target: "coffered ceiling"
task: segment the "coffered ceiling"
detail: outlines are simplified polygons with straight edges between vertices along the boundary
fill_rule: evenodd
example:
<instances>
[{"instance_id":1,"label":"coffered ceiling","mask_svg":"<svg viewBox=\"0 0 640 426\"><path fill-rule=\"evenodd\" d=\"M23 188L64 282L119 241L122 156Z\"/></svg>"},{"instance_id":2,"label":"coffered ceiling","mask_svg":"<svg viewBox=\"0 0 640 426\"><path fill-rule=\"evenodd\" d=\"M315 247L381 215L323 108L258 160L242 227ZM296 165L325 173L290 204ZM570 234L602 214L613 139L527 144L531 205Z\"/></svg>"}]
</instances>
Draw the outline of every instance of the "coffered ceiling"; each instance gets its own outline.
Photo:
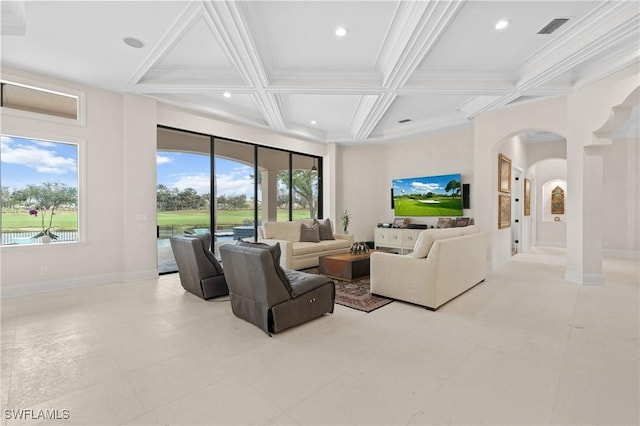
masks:
<instances>
[{"instance_id":1,"label":"coffered ceiling","mask_svg":"<svg viewBox=\"0 0 640 426\"><path fill-rule=\"evenodd\" d=\"M363 143L392 141L397 138L470 123L478 113L537 98L565 94L640 60L640 13L638 1L195 1L128 1L44 2L3 0L1 64L115 91L139 93L174 105L225 119L270 129L319 142ZM552 34L537 33L557 17L569 20ZM132 48L123 42L129 36L142 42L142 48ZM508 20L509 26L501 31L494 28L499 20ZM345 37L335 35L338 26L348 29Z\"/></svg>"}]
</instances>

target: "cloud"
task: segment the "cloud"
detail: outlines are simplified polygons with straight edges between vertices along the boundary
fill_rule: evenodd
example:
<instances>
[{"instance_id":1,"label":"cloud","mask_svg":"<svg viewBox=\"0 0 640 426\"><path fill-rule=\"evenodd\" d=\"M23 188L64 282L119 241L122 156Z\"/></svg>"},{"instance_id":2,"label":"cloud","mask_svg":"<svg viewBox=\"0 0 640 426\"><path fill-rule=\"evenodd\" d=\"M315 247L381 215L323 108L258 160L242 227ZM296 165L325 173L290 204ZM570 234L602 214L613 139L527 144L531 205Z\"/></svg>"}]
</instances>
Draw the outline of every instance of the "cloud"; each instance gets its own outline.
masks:
<instances>
[{"instance_id":1,"label":"cloud","mask_svg":"<svg viewBox=\"0 0 640 426\"><path fill-rule=\"evenodd\" d=\"M59 175L77 171L77 162L75 158L67 157L62 156L53 149L57 146L55 143L39 141L32 145L21 143L10 138L2 137L2 155L1 162L8 164L17 164L34 169L39 173Z\"/></svg>"},{"instance_id":2,"label":"cloud","mask_svg":"<svg viewBox=\"0 0 640 426\"><path fill-rule=\"evenodd\" d=\"M228 174L218 175L216 180L217 184L217 191L218 195L229 195L233 196L237 195L246 194L248 199L253 199L253 193L254 181L251 176L245 173L239 173L237 172Z\"/></svg>"},{"instance_id":3,"label":"cloud","mask_svg":"<svg viewBox=\"0 0 640 426\"><path fill-rule=\"evenodd\" d=\"M248 199L253 199L253 179L246 173L233 172L226 174L218 175L217 180L217 191L218 195L236 196L237 195L246 194ZM188 188L193 188L200 194L204 194L209 193L210 183L210 176L206 173L198 173L196 174L188 174L172 175L175 181L168 186L177 188L181 190Z\"/></svg>"},{"instance_id":4,"label":"cloud","mask_svg":"<svg viewBox=\"0 0 640 426\"><path fill-rule=\"evenodd\" d=\"M437 190L441 190L440 184L434 183L433 183L411 182L411 186L414 192L436 192Z\"/></svg>"},{"instance_id":5,"label":"cloud","mask_svg":"<svg viewBox=\"0 0 640 426\"><path fill-rule=\"evenodd\" d=\"M185 174L186 175L177 175L177 180L169 186L178 188L179 190L183 190L187 188L191 188L195 189L197 193L202 194L209 193L210 178L208 174L193 174L189 175Z\"/></svg>"},{"instance_id":6,"label":"cloud","mask_svg":"<svg viewBox=\"0 0 640 426\"><path fill-rule=\"evenodd\" d=\"M157 165L165 164L173 161L173 159L167 156L163 156L163 155L158 154L156 155Z\"/></svg>"}]
</instances>

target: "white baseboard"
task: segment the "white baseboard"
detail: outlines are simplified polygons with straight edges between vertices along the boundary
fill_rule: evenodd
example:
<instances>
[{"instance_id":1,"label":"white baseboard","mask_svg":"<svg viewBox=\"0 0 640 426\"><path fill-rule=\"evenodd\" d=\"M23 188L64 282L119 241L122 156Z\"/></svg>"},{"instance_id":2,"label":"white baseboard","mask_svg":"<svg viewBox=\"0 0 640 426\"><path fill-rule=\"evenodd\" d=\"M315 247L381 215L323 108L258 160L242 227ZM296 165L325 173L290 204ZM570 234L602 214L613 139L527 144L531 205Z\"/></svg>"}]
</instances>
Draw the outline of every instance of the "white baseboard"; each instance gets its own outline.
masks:
<instances>
[{"instance_id":1,"label":"white baseboard","mask_svg":"<svg viewBox=\"0 0 640 426\"><path fill-rule=\"evenodd\" d=\"M575 283L583 285L604 285L604 278L603 274L583 274L578 272L566 270L565 275L565 280Z\"/></svg>"},{"instance_id":2,"label":"white baseboard","mask_svg":"<svg viewBox=\"0 0 640 426\"><path fill-rule=\"evenodd\" d=\"M605 256L612 257L634 258L636 259L640 258L640 251L634 250L621 250L609 249L605 249L603 253Z\"/></svg>"},{"instance_id":3,"label":"white baseboard","mask_svg":"<svg viewBox=\"0 0 640 426\"><path fill-rule=\"evenodd\" d=\"M561 248L566 248L566 242L556 241L537 241L535 245L538 246L554 247Z\"/></svg>"},{"instance_id":4,"label":"white baseboard","mask_svg":"<svg viewBox=\"0 0 640 426\"><path fill-rule=\"evenodd\" d=\"M495 260L494 260L488 263L488 266L489 270L493 270L492 271L497 269L508 262L510 258L503 258Z\"/></svg>"},{"instance_id":5,"label":"white baseboard","mask_svg":"<svg viewBox=\"0 0 640 426\"><path fill-rule=\"evenodd\" d=\"M158 270L141 271L123 274L124 273L116 273L90 276L69 278L54 280L41 281L13 286L3 286L1 289L1 297L6 298L36 294L68 289L77 288L116 282L128 282L149 279L154 279L158 277Z\"/></svg>"},{"instance_id":6,"label":"white baseboard","mask_svg":"<svg viewBox=\"0 0 640 426\"><path fill-rule=\"evenodd\" d=\"M131 272L124 273L123 278L123 282L128 282L144 280L153 279L157 278L159 275L157 269L153 269L151 270Z\"/></svg>"}]
</instances>

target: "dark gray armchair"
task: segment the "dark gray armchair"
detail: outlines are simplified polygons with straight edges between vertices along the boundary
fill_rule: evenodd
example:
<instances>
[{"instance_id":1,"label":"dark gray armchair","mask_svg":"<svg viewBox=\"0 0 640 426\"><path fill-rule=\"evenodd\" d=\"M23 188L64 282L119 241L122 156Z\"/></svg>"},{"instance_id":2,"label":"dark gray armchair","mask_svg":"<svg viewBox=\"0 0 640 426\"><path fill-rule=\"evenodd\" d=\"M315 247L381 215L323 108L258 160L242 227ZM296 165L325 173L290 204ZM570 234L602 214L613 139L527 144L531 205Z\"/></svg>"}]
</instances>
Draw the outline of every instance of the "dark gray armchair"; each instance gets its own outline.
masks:
<instances>
[{"instance_id":1,"label":"dark gray armchair","mask_svg":"<svg viewBox=\"0 0 640 426\"><path fill-rule=\"evenodd\" d=\"M171 247L177 264L181 283L184 289L204 299L209 299L225 295L229 293L224 274L223 269L210 250L211 238L210 234L199 236L174 236L170 238Z\"/></svg>"},{"instance_id":2,"label":"dark gray armchair","mask_svg":"<svg viewBox=\"0 0 640 426\"><path fill-rule=\"evenodd\" d=\"M236 245L228 244L220 246L220 252L229 290L232 309L235 315L259 327L270 335L334 311L335 283L324 276L304 273L299 271L285 270L280 267L280 245L271 246L265 244L240 242Z\"/></svg>"}]
</instances>

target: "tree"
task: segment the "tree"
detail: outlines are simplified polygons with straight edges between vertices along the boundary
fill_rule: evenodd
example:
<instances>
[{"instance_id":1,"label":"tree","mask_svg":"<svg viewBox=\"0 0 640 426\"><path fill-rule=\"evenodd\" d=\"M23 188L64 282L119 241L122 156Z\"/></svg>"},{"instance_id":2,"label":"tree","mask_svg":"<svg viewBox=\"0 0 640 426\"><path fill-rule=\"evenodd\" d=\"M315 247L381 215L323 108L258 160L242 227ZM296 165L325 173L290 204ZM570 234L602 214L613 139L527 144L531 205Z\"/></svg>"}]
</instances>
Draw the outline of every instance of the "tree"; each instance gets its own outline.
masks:
<instances>
[{"instance_id":1,"label":"tree","mask_svg":"<svg viewBox=\"0 0 640 426\"><path fill-rule=\"evenodd\" d=\"M179 195L180 203L184 209L194 209L198 207L199 202L198 195L196 190L192 188L185 188Z\"/></svg>"},{"instance_id":2,"label":"tree","mask_svg":"<svg viewBox=\"0 0 640 426\"><path fill-rule=\"evenodd\" d=\"M460 182L456 180L451 180L447 185L445 189L446 193L452 192L452 195L455 196L460 194Z\"/></svg>"},{"instance_id":3,"label":"tree","mask_svg":"<svg viewBox=\"0 0 640 426\"><path fill-rule=\"evenodd\" d=\"M291 187L294 195L294 202L300 205L300 206L309 208L310 215L309 217L313 218L317 217L317 171L298 169L292 171L292 183ZM289 186L289 175L288 171L282 171L278 173L278 179L280 184L288 188Z\"/></svg>"},{"instance_id":4,"label":"tree","mask_svg":"<svg viewBox=\"0 0 640 426\"><path fill-rule=\"evenodd\" d=\"M14 198L13 198L10 190L9 187L3 187L1 188L2 192L2 197L1 199L3 208L10 208L14 207L16 203L15 202Z\"/></svg>"},{"instance_id":5,"label":"tree","mask_svg":"<svg viewBox=\"0 0 640 426\"><path fill-rule=\"evenodd\" d=\"M169 189L166 185L162 184L157 184L157 206L158 210L163 211L168 209L171 202L171 193Z\"/></svg>"}]
</instances>

